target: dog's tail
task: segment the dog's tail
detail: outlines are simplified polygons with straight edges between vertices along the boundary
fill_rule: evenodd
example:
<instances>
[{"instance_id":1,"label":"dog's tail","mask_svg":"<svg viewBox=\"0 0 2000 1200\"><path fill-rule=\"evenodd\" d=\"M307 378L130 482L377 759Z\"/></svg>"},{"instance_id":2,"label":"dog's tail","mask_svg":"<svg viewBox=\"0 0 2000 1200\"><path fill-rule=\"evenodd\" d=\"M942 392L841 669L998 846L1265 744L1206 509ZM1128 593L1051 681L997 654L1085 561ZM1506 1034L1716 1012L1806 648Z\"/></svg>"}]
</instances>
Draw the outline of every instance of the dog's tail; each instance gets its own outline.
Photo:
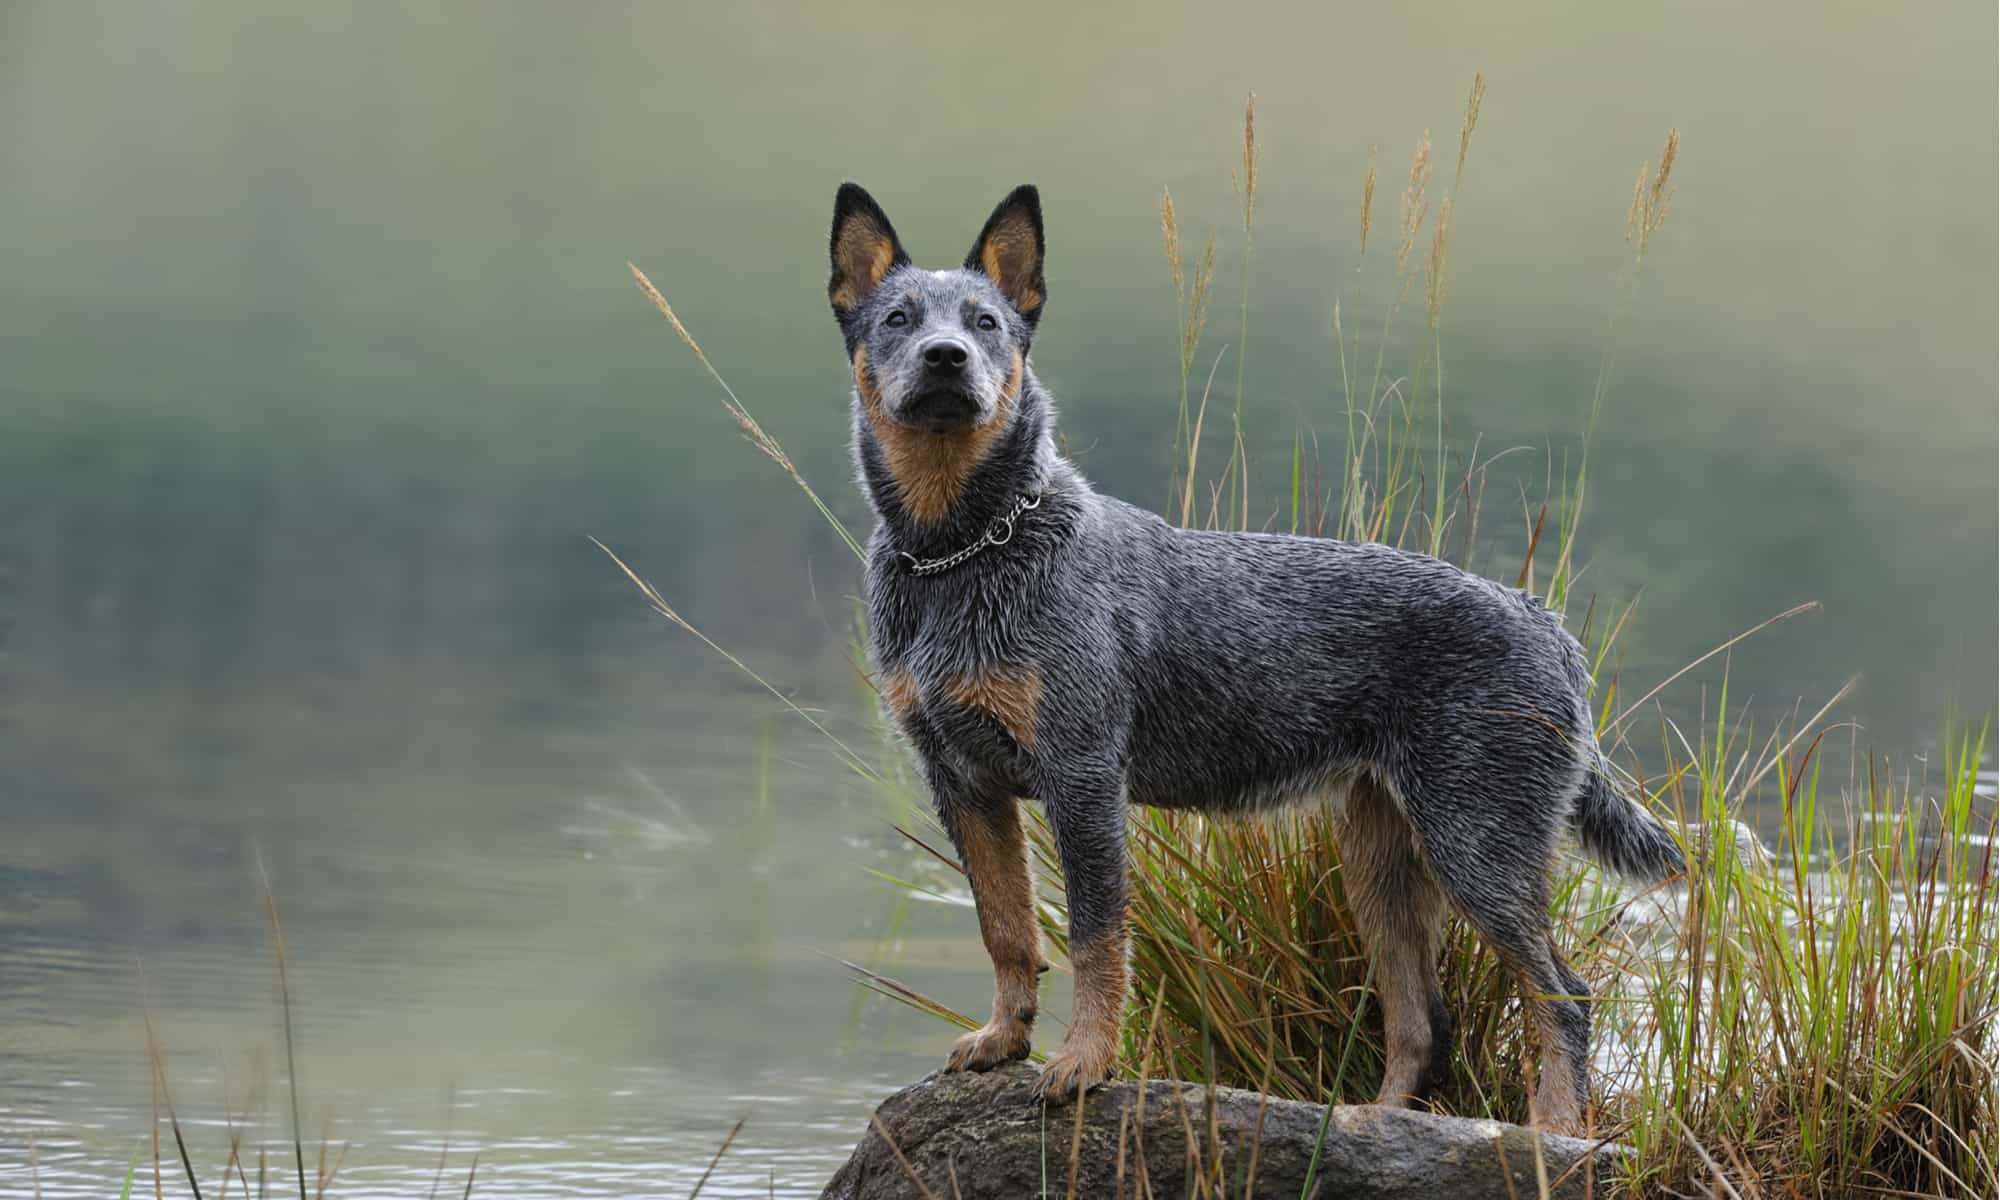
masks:
<instances>
[{"instance_id":1,"label":"dog's tail","mask_svg":"<svg viewBox=\"0 0 2000 1200\"><path fill-rule=\"evenodd\" d=\"M1655 882L1687 871L1684 853L1666 827L1650 813L1615 792L1601 761L1588 772L1572 820L1582 845L1593 857L1621 874L1632 878Z\"/></svg>"}]
</instances>

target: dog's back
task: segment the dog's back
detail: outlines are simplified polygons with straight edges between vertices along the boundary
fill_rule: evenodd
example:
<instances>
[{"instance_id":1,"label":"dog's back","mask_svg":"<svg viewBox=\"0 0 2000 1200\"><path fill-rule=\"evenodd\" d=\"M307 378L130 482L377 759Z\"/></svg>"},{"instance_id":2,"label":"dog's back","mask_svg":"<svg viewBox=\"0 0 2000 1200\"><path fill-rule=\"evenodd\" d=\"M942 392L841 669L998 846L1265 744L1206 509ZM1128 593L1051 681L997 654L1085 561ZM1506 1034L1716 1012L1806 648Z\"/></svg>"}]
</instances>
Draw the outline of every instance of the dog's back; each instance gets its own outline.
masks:
<instances>
[{"instance_id":1,"label":"dog's back","mask_svg":"<svg viewBox=\"0 0 2000 1200\"><path fill-rule=\"evenodd\" d=\"M1181 530L1118 500L1101 497L1102 519L1079 528L1079 539L1104 538L1113 545L1078 549L1079 566L1097 560L1111 571L1077 570L1078 603L1105 607L1126 641L1119 656L1131 702L1130 798L1141 804L1240 812L1322 795L1357 769L1424 778L1461 770L1469 754L1497 776L1491 804L1501 810L1571 798L1596 751L1585 743L1587 674L1578 645L1538 601L1435 559L1382 546L1285 535ZM1547 820L1566 820L1568 807L1559 802Z\"/></svg>"}]
</instances>

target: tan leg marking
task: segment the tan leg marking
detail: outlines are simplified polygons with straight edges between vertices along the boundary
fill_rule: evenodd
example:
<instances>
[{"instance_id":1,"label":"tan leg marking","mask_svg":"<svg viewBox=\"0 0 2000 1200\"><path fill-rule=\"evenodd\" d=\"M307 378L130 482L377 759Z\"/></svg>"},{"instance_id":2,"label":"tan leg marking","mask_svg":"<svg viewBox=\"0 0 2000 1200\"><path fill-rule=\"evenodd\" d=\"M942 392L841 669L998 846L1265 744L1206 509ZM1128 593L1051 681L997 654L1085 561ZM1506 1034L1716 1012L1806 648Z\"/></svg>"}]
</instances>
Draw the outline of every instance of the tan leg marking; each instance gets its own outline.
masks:
<instances>
[{"instance_id":1,"label":"tan leg marking","mask_svg":"<svg viewBox=\"0 0 2000 1200\"><path fill-rule=\"evenodd\" d=\"M919 520L934 521L949 513L974 469L981 463L1010 421L1022 384L1025 361L1016 350L1008 379L1002 388L994 417L969 431L933 432L904 427L890 419L867 361L866 347L859 347L854 355L854 375L864 412L896 485L904 507Z\"/></svg>"},{"instance_id":2,"label":"tan leg marking","mask_svg":"<svg viewBox=\"0 0 2000 1200\"><path fill-rule=\"evenodd\" d=\"M1385 1040L1385 1071L1375 1104L1406 1106L1416 1095L1433 1055L1449 1048L1434 1047L1430 1012L1444 908L1444 896L1422 863L1406 819L1383 785L1364 776L1352 784L1340 835L1341 866L1346 895L1357 926L1374 960L1373 982L1382 1011Z\"/></svg>"},{"instance_id":3,"label":"tan leg marking","mask_svg":"<svg viewBox=\"0 0 2000 1200\"><path fill-rule=\"evenodd\" d=\"M878 679L879 693L892 714L899 720L908 718L917 709L920 697L919 687L914 676L906 670L892 669L883 671Z\"/></svg>"},{"instance_id":4,"label":"tan leg marking","mask_svg":"<svg viewBox=\"0 0 2000 1200\"><path fill-rule=\"evenodd\" d=\"M1116 1060L1129 974L1127 933L1122 925L1091 943L1071 946L1071 963L1074 976L1074 1005L1070 1030L1043 1070L1041 1086L1046 1097L1052 1101L1068 1100L1109 1077Z\"/></svg>"},{"instance_id":5,"label":"tan leg marking","mask_svg":"<svg viewBox=\"0 0 2000 1200\"><path fill-rule=\"evenodd\" d=\"M1539 1046L1539 1063L1535 1091L1534 1117L1536 1125L1548 1131L1575 1136L1584 1134L1583 1113L1578 1100L1578 1077L1556 1016L1556 1000L1524 999L1525 1017ZM1538 993L1544 989L1516 971L1525 992Z\"/></svg>"},{"instance_id":6,"label":"tan leg marking","mask_svg":"<svg viewBox=\"0 0 2000 1200\"><path fill-rule=\"evenodd\" d=\"M985 1026L958 1039L946 1069L983 1071L1003 1062L1021 1059L1028 1054L1031 1027L1036 1015L1039 976L1044 966L1033 884L1017 803L1009 799L995 812L972 814L963 819L960 831L966 869L973 888L982 937L995 970L995 990L990 1018Z\"/></svg>"},{"instance_id":7,"label":"tan leg marking","mask_svg":"<svg viewBox=\"0 0 2000 1200\"><path fill-rule=\"evenodd\" d=\"M950 684L950 693L958 702L992 716L1024 750L1032 750L1035 743L1035 731L1042 695L1042 681L1032 669L994 668L976 674L959 677Z\"/></svg>"}]
</instances>

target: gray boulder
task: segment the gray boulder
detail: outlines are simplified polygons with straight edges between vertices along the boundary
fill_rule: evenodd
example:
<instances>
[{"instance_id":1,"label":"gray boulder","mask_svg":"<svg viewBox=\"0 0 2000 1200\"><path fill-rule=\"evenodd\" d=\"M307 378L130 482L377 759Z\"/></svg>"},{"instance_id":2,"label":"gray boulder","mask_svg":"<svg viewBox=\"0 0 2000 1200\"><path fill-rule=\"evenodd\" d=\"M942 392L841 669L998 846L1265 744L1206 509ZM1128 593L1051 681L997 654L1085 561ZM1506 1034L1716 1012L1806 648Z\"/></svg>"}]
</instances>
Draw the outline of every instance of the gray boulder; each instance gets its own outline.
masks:
<instances>
[{"instance_id":1,"label":"gray boulder","mask_svg":"<svg viewBox=\"0 0 2000 1200\"><path fill-rule=\"evenodd\" d=\"M1220 1184L1201 1193L1241 1197L1255 1165L1251 1196L1300 1200L1323 1120L1327 1126L1311 1193L1326 1200L1503 1200L1538 1196L1536 1144L1554 1196L1583 1196L1585 1171L1596 1172L1596 1195L1608 1195L1620 1148L1550 1135L1503 1123L1365 1106L1326 1106L1268 1099L1251 1092L1168 1081L1107 1084L1090 1093L1081 1107L1041 1105L1035 1090L1037 1069L1017 1062L983 1074L933 1074L884 1100L858 1147L825 1188L821 1200L1019 1200L1041 1196L1098 1198L1191 1195L1190 1179L1205 1178Z\"/></svg>"}]
</instances>

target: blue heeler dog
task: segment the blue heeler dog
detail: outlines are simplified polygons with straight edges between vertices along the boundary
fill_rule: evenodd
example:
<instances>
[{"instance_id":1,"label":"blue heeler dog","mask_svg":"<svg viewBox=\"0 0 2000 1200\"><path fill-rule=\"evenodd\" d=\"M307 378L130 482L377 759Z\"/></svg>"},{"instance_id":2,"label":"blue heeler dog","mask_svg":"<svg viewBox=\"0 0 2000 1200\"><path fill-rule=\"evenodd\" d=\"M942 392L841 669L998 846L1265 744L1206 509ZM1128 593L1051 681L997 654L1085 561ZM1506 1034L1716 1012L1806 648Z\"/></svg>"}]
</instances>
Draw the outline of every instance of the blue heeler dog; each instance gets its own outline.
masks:
<instances>
[{"instance_id":1,"label":"blue heeler dog","mask_svg":"<svg viewBox=\"0 0 2000 1200\"><path fill-rule=\"evenodd\" d=\"M1535 599L1416 553L1320 538L1185 530L1094 490L1054 448L1052 403L1027 362L1045 302L1043 221L1035 188L1019 187L996 207L960 269L935 272L913 266L879 205L850 183L835 198L829 294L853 366L853 450L878 522L868 546L867 597L880 692L908 740L969 878L997 983L990 1021L956 1043L949 1068L981 1070L1028 1054L1042 955L1018 801L1044 806L1066 879L1076 1000L1071 1028L1042 1075L1050 1099L1069 1099L1110 1074L1127 987L1126 806L1131 803L1240 815L1324 800L1341 801L1344 885L1372 954L1388 1054L1377 1103L1402 1104L1422 1095L1451 1039L1435 967L1447 905L1472 924L1518 978L1541 1057L1535 1111L1547 1127L1578 1129L1588 1097L1589 993L1552 944L1548 874L1564 829L1614 869L1653 880L1684 869L1681 851L1664 827L1611 789L1593 733L1581 647Z\"/></svg>"}]
</instances>

